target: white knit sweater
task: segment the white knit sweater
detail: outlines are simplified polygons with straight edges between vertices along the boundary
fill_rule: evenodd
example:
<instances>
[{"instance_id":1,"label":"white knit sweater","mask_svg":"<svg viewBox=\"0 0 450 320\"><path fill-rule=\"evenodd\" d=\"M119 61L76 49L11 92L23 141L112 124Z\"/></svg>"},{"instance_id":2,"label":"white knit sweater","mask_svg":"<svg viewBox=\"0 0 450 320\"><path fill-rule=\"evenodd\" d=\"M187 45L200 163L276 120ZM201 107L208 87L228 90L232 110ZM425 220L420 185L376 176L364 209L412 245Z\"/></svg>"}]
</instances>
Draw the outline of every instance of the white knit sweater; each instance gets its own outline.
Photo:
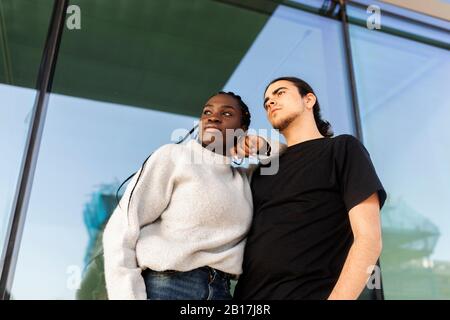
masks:
<instances>
[{"instance_id":1,"label":"white knit sweater","mask_svg":"<svg viewBox=\"0 0 450 320\"><path fill-rule=\"evenodd\" d=\"M103 239L106 287L109 299L146 299L146 287L141 272L148 268L158 271L169 270L188 271L205 265L228 273L238 275L242 273L242 265L245 237L250 227L253 208L248 176L249 170L233 167L229 158L219 155L204 148L194 139L184 144L171 144L165 145L156 150L146 163L138 183L135 188L128 212L127 208L131 192L142 169L132 178L104 230Z\"/></svg>"}]
</instances>

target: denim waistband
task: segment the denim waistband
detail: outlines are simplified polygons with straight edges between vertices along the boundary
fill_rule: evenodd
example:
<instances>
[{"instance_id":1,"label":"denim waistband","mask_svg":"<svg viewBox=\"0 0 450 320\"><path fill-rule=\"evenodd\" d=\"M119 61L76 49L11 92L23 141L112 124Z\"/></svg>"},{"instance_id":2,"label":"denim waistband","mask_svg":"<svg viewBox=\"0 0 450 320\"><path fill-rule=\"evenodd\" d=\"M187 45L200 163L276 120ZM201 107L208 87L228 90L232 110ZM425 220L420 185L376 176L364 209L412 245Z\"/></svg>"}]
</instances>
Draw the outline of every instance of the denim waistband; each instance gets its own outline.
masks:
<instances>
[{"instance_id":1,"label":"denim waistband","mask_svg":"<svg viewBox=\"0 0 450 320\"><path fill-rule=\"evenodd\" d=\"M237 277L236 275L230 274L214 268L207 266L199 268L200 269L205 269L209 271L209 272L213 272L214 271L220 275L225 278L234 279L238 278Z\"/></svg>"},{"instance_id":2,"label":"denim waistband","mask_svg":"<svg viewBox=\"0 0 450 320\"><path fill-rule=\"evenodd\" d=\"M235 280L237 279L237 275L227 273L209 266L203 266L193 270L185 271L172 270L172 269L162 271L158 271L150 269L143 270L143 274L150 272L172 273L186 272L190 272L196 270L203 270L209 273L211 273L215 272L221 276L221 277L230 279L231 280Z\"/></svg>"}]
</instances>

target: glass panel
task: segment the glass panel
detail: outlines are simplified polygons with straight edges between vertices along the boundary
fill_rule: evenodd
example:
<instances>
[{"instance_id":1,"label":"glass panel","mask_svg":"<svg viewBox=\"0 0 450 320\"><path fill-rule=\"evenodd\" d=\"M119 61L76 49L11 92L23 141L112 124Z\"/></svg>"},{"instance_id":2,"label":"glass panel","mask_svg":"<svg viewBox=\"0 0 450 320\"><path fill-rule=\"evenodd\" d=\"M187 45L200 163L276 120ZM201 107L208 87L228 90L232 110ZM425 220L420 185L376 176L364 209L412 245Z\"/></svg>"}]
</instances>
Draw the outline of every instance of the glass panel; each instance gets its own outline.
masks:
<instances>
[{"instance_id":1,"label":"glass panel","mask_svg":"<svg viewBox=\"0 0 450 320\"><path fill-rule=\"evenodd\" d=\"M388 200L382 212L384 246L381 262L385 295L387 299L450 299L450 220L450 206L446 200L450 197L450 135L447 129L447 120L450 116L450 97L448 89L450 78L450 57L448 51L378 32L352 26L351 35L365 143L388 193Z\"/></svg>"},{"instance_id":2,"label":"glass panel","mask_svg":"<svg viewBox=\"0 0 450 320\"><path fill-rule=\"evenodd\" d=\"M35 90L38 71L47 33L54 1L26 0L0 0L0 133L0 149L2 153L0 160L0 255L3 248L12 208L12 202L15 196L20 168L24 154L24 149L30 124L31 116L36 94Z\"/></svg>"},{"instance_id":3,"label":"glass panel","mask_svg":"<svg viewBox=\"0 0 450 320\"><path fill-rule=\"evenodd\" d=\"M280 7L271 15L212 0L180 1L71 1L81 9L81 30L65 30L62 42L45 128L12 293L15 299L106 299L100 241L104 225L116 204L114 194L120 182L138 169L149 153L161 145L172 142L172 132L178 128L190 129L199 115L203 104L210 95L225 88L239 93L251 108L253 129L270 128L262 108L263 89L267 82L281 74L298 75L310 82L317 91L327 119L331 121L337 133L353 131L345 72L341 33L338 22L290 8Z\"/></svg>"},{"instance_id":4,"label":"glass panel","mask_svg":"<svg viewBox=\"0 0 450 320\"><path fill-rule=\"evenodd\" d=\"M263 110L263 96L265 88L270 81L280 76L290 75L300 77L309 83L317 94L324 118L330 122L336 135L344 133L354 134L350 94L345 63L345 53L342 41L342 31L340 22L309 13L293 8L279 6L270 18L240 63L236 68L225 86L226 89L239 92L253 109L252 120L257 128L271 128Z\"/></svg>"}]
</instances>

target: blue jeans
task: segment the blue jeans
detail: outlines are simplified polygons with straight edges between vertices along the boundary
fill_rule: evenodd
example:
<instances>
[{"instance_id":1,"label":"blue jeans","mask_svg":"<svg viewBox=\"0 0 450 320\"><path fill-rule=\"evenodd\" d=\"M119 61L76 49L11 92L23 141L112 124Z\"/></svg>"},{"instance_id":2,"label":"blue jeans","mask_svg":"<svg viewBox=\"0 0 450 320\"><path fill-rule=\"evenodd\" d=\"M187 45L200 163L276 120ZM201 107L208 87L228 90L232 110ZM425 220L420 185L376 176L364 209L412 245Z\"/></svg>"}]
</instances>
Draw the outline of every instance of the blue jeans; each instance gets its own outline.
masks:
<instances>
[{"instance_id":1,"label":"blue jeans","mask_svg":"<svg viewBox=\"0 0 450 320\"><path fill-rule=\"evenodd\" d=\"M160 272L147 269L142 274L145 282L147 294L147 299L152 300L231 300L232 298L230 291L230 276L218 270L208 267L202 267L187 272L171 271L164 271Z\"/></svg>"}]
</instances>

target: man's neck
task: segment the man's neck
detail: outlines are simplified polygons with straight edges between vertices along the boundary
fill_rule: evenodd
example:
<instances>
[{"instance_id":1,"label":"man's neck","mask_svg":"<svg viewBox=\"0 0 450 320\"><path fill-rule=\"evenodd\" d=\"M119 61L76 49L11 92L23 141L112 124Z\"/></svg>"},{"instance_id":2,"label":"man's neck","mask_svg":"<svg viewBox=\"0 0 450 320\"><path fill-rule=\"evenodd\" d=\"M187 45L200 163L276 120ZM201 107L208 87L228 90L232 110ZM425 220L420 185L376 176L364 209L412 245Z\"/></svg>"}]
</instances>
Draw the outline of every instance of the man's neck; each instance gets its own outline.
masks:
<instances>
[{"instance_id":1,"label":"man's neck","mask_svg":"<svg viewBox=\"0 0 450 320\"><path fill-rule=\"evenodd\" d=\"M319 131L314 121L298 121L290 124L286 129L281 132L284 137L285 137L288 147L303 142L324 137Z\"/></svg>"}]
</instances>

